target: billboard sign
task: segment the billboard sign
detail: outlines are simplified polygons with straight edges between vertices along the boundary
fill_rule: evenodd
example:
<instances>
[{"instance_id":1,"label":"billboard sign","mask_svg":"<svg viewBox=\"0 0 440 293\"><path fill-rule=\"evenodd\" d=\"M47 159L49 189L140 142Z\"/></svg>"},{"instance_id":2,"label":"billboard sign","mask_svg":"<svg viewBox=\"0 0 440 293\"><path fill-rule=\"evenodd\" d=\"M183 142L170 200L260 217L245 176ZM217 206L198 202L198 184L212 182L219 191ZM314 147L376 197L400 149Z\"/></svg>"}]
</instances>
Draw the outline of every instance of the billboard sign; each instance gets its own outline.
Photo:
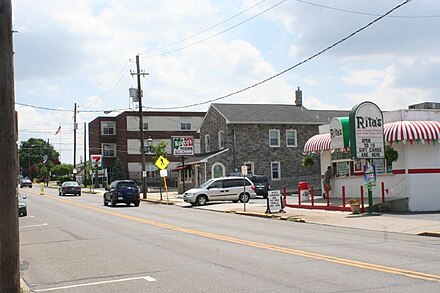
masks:
<instances>
[{"instance_id":1,"label":"billboard sign","mask_svg":"<svg viewBox=\"0 0 440 293\"><path fill-rule=\"evenodd\" d=\"M349 119L350 131L350 135L351 143L350 141L351 157L358 159L377 159L384 158L384 136L383 125L384 125L382 112L377 105L371 102L364 102L355 106L354 106L350 113Z\"/></svg>"},{"instance_id":2,"label":"billboard sign","mask_svg":"<svg viewBox=\"0 0 440 293\"><path fill-rule=\"evenodd\" d=\"M173 137L172 140L172 145L173 155L193 155L194 153L194 141L193 137Z\"/></svg>"},{"instance_id":3,"label":"billboard sign","mask_svg":"<svg viewBox=\"0 0 440 293\"><path fill-rule=\"evenodd\" d=\"M334 117L330 122L330 127L329 125L330 131L331 143L330 147L332 150L337 149L342 149L346 147L349 147L349 117Z\"/></svg>"}]
</instances>

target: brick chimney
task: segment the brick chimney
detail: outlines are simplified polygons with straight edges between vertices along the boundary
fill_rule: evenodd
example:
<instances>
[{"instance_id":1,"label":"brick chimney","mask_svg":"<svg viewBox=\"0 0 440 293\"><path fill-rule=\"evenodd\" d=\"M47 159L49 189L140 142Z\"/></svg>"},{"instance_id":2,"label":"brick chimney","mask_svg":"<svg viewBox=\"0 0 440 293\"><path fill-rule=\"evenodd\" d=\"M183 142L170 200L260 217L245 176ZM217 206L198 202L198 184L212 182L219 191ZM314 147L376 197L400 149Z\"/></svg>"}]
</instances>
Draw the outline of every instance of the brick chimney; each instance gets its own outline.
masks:
<instances>
[{"instance_id":1,"label":"brick chimney","mask_svg":"<svg viewBox=\"0 0 440 293\"><path fill-rule=\"evenodd\" d=\"M298 106L302 106L302 90L301 92L300 88L299 86L295 92L295 105Z\"/></svg>"}]
</instances>

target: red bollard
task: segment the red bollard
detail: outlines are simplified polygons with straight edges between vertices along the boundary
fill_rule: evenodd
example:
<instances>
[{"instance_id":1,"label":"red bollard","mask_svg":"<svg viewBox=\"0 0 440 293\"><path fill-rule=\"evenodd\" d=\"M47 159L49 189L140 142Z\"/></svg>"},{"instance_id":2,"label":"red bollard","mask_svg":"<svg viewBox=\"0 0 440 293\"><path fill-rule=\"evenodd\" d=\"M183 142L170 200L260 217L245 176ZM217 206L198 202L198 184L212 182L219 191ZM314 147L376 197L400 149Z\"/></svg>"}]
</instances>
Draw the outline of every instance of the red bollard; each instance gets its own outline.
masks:
<instances>
[{"instance_id":1,"label":"red bollard","mask_svg":"<svg viewBox=\"0 0 440 293\"><path fill-rule=\"evenodd\" d=\"M301 189L301 187L298 183L298 205L301 205L301 200L300 196L301 192L300 193Z\"/></svg>"},{"instance_id":2,"label":"red bollard","mask_svg":"<svg viewBox=\"0 0 440 293\"><path fill-rule=\"evenodd\" d=\"M313 208L314 205L314 192L313 185L310 186L311 200L311 204Z\"/></svg>"},{"instance_id":3,"label":"red bollard","mask_svg":"<svg viewBox=\"0 0 440 293\"><path fill-rule=\"evenodd\" d=\"M362 213L365 211L364 206L364 194L363 185L360 186L361 194L361 209Z\"/></svg>"},{"instance_id":4,"label":"red bollard","mask_svg":"<svg viewBox=\"0 0 440 293\"><path fill-rule=\"evenodd\" d=\"M342 186L342 195L343 207L347 206L346 205L346 197L345 190L345 186Z\"/></svg>"},{"instance_id":5,"label":"red bollard","mask_svg":"<svg viewBox=\"0 0 440 293\"><path fill-rule=\"evenodd\" d=\"M327 207L331 206L330 205L329 194L329 190L326 190L326 195Z\"/></svg>"},{"instance_id":6,"label":"red bollard","mask_svg":"<svg viewBox=\"0 0 440 293\"><path fill-rule=\"evenodd\" d=\"M286 194L287 196L286 184L284 184L284 192L283 196L284 208L286 205Z\"/></svg>"},{"instance_id":7,"label":"red bollard","mask_svg":"<svg viewBox=\"0 0 440 293\"><path fill-rule=\"evenodd\" d=\"M385 201L385 193L384 182L381 183L382 193L382 203L386 202Z\"/></svg>"}]
</instances>

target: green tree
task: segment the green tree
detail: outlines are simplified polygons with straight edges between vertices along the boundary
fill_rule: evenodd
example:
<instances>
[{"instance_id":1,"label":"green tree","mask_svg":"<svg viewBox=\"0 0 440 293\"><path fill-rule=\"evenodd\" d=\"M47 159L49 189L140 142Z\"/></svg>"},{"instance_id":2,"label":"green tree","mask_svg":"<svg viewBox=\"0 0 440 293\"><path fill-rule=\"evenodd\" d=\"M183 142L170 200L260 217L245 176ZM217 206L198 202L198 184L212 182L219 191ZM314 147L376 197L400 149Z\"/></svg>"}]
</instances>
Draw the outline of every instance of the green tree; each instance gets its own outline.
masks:
<instances>
[{"instance_id":1,"label":"green tree","mask_svg":"<svg viewBox=\"0 0 440 293\"><path fill-rule=\"evenodd\" d=\"M59 165L59 153L55 150L53 146L42 139L38 138L31 138L26 141L20 142L18 153L19 155L20 173L25 176L32 178L41 176L38 172L38 164L43 162L45 155L49 156L48 157L48 161L50 161L55 165Z\"/></svg>"},{"instance_id":2,"label":"green tree","mask_svg":"<svg viewBox=\"0 0 440 293\"><path fill-rule=\"evenodd\" d=\"M156 162L159 157L162 156L165 158L166 158L167 154L166 149L167 143L163 140L162 140L156 145L151 145L154 154L152 158L153 159L153 163Z\"/></svg>"},{"instance_id":3,"label":"green tree","mask_svg":"<svg viewBox=\"0 0 440 293\"><path fill-rule=\"evenodd\" d=\"M52 167L51 170L52 177L57 180L62 176L68 176L72 174L73 174L73 164L60 164Z\"/></svg>"},{"instance_id":4,"label":"green tree","mask_svg":"<svg viewBox=\"0 0 440 293\"><path fill-rule=\"evenodd\" d=\"M119 157L117 157L114 165L112 169L112 174L111 181L118 180L122 180L127 179L126 175Z\"/></svg>"}]
</instances>

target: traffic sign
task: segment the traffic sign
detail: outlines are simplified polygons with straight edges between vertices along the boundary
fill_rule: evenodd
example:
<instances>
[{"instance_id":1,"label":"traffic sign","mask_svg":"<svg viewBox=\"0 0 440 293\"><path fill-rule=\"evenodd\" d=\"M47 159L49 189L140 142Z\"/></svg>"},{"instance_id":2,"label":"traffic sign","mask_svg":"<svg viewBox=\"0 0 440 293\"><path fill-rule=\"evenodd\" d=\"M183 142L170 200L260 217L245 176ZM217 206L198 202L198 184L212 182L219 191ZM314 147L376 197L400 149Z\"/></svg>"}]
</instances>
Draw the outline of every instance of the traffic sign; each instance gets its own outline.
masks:
<instances>
[{"instance_id":1,"label":"traffic sign","mask_svg":"<svg viewBox=\"0 0 440 293\"><path fill-rule=\"evenodd\" d=\"M160 170L164 170L168 166L169 162L165 157L161 156L160 156L155 163L155 167L156 165Z\"/></svg>"}]
</instances>

